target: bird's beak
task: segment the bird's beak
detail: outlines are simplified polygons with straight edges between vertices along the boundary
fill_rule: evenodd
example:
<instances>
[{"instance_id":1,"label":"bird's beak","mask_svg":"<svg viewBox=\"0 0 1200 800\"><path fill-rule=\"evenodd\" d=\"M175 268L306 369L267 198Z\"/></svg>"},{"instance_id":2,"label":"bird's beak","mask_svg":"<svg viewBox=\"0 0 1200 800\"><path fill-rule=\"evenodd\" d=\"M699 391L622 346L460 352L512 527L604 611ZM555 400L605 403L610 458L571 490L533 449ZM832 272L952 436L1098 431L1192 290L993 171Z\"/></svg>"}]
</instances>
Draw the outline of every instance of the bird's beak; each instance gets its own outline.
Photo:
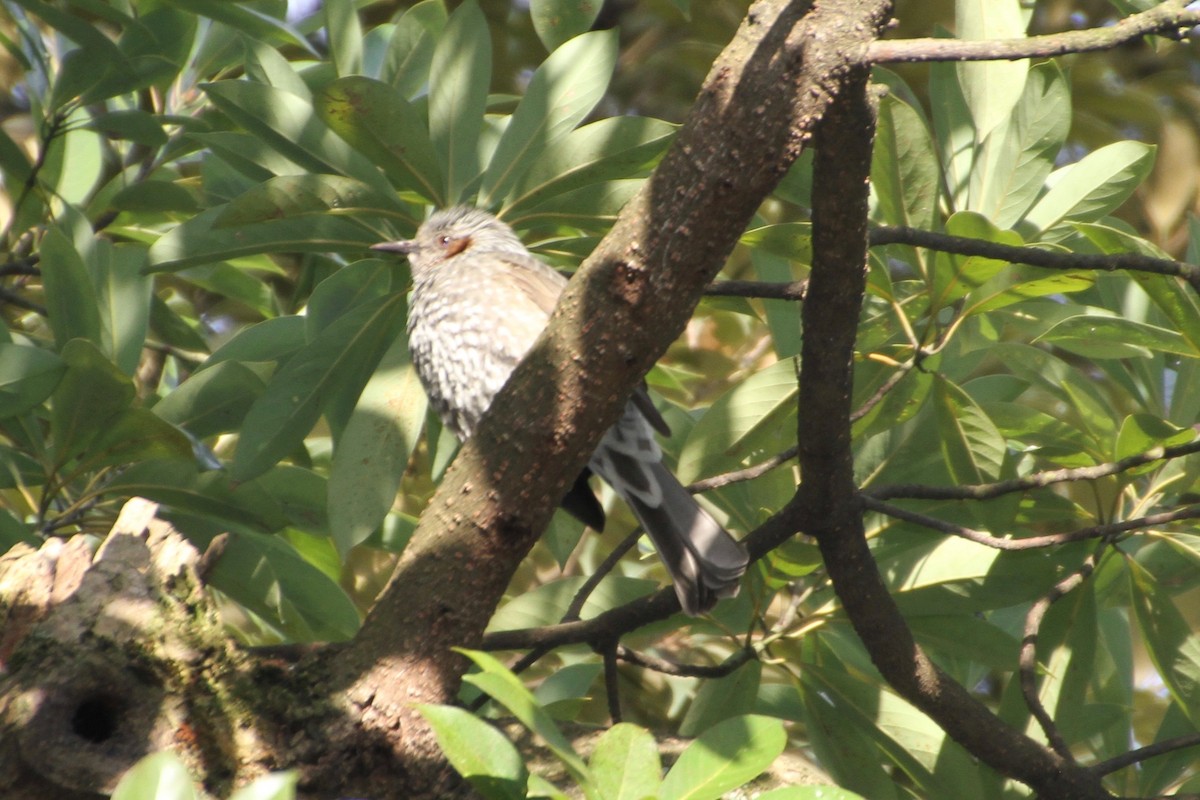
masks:
<instances>
[{"instance_id":1,"label":"bird's beak","mask_svg":"<svg viewBox=\"0 0 1200 800\"><path fill-rule=\"evenodd\" d=\"M397 241L381 243L372 245L370 249L377 251L398 253L408 255L418 251L419 247L415 240L401 240Z\"/></svg>"}]
</instances>

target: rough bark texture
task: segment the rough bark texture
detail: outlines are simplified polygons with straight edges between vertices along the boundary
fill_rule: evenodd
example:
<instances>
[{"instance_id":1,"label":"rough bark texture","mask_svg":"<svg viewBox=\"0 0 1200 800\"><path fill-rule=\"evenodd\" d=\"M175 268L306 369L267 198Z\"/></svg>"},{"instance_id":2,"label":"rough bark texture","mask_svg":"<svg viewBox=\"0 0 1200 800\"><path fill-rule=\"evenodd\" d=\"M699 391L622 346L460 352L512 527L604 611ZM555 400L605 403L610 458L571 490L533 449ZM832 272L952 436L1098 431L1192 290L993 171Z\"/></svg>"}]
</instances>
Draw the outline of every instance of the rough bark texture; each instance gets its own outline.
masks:
<instances>
[{"instance_id":1,"label":"rough bark texture","mask_svg":"<svg viewBox=\"0 0 1200 800\"><path fill-rule=\"evenodd\" d=\"M8 800L70 800L108 795L123 772L144 755L167 748L179 754L212 793L226 794L236 781L263 769L255 763L264 746L262 726L269 723L237 696L252 685L241 657L232 649L197 576L198 552L168 525L153 519L155 505L137 498L127 504L115 528L94 554L85 538L51 539L38 551L19 545L0 559L0 794Z\"/></svg>"}]
</instances>

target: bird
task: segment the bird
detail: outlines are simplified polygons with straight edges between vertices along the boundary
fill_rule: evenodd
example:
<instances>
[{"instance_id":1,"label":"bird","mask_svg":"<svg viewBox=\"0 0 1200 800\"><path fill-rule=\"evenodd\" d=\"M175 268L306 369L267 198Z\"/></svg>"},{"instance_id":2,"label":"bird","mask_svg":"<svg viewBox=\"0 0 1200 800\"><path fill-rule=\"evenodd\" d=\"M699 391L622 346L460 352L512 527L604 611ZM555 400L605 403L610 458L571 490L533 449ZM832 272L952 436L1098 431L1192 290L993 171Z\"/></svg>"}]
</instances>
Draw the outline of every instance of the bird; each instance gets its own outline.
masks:
<instances>
[{"instance_id":1,"label":"bird","mask_svg":"<svg viewBox=\"0 0 1200 800\"><path fill-rule=\"evenodd\" d=\"M372 250L405 255L410 263L413 282L407 321L408 346L417 375L442 422L462 440L469 438L498 392L545 327L568 279L531 253L511 227L489 212L468 205L436 210L419 227L413 239L379 243ZM654 430L669 436L669 428L653 405L643 383L628 402L617 422L606 432L561 506L597 532L604 528L605 514L587 482L592 473L601 476L628 505L657 549L684 612L695 617L712 609L719 599L736 595L749 561L746 549L704 510L664 464Z\"/></svg>"}]
</instances>

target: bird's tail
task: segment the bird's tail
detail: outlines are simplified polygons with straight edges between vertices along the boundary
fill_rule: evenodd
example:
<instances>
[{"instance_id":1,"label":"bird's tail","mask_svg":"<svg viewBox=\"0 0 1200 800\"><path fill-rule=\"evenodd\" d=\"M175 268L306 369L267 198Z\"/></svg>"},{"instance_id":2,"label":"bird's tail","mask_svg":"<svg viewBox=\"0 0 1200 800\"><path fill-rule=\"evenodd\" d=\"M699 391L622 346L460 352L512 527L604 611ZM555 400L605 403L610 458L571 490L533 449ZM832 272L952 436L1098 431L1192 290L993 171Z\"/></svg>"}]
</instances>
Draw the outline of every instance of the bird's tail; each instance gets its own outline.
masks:
<instances>
[{"instance_id":1,"label":"bird's tail","mask_svg":"<svg viewBox=\"0 0 1200 800\"><path fill-rule=\"evenodd\" d=\"M746 549L709 515L661 462L643 463L639 465L660 488L661 500L657 505L650 505L639 493L631 492L624 497L650 537L673 580L675 590L683 610L694 617L711 609L720 598L735 596L749 561Z\"/></svg>"}]
</instances>

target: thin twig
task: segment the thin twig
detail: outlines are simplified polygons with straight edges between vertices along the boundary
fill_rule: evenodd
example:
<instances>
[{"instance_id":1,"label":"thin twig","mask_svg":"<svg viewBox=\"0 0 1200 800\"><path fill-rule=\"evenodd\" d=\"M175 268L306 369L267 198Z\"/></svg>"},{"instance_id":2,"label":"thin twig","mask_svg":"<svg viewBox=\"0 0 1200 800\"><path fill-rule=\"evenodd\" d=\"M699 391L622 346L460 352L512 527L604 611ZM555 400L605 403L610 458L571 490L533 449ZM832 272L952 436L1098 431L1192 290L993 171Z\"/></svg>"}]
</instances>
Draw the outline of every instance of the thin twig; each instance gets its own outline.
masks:
<instances>
[{"instance_id":1,"label":"thin twig","mask_svg":"<svg viewBox=\"0 0 1200 800\"><path fill-rule=\"evenodd\" d=\"M643 532L639 526L613 549L605 559L587 579L573 598L560 622L566 622L579 620L582 609L587 600L598 585L615 567L619 560L638 542Z\"/></svg>"},{"instance_id":2,"label":"thin twig","mask_svg":"<svg viewBox=\"0 0 1200 800\"><path fill-rule=\"evenodd\" d=\"M27 299L20 295L0 286L0 304L5 303L33 312L43 317L48 315L47 309L43 306Z\"/></svg>"},{"instance_id":3,"label":"thin twig","mask_svg":"<svg viewBox=\"0 0 1200 800\"><path fill-rule=\"evenodd\" d=\"M788 282L768 282L741 280L722 280L711 283L704 291L705 296L726 296L799 301L803 301L808 282L804 280Z\"/></svg>"},{"instance_id":4,"label":"thin twig","mask_svg":"<svg viewBox=\"0 0 1200 800\"><path fill-rule=\"evenodd\" d=\"M1119 755L1093 765L1090 769L1100 775L1106 775L1131 765L1181 749L1200 746L1200 732L1196 732L1154 743ZM1185 795L1174 795L1173 797L1181 798Z\"/></svg>"},{"instance_id":5,"label":"thin twig","mask_svg":"<svg viewBox=\"0 0 1200 800\"><path fill-rule=\"evenodd\" d=\"M690 677L712 679L724 677L730 674L742 665L755 657L755 651L750 648L744 648L735 652L718 665L689 665L681 664L665 659L636 651L623 645L616 645L616 657L629 663L663 674L680 677Z\"/></svg>"},{"instance_id":6,"label":"thin twig","mask_svg":"<svg viewBox=\"0 0 1200 800\"><path fill-rule=\"evenodd\" d=\"M1150 34L1180 35L1200 23L1200 10L1185 10L1186 0L1171 0L1147 11L1124 18L1112 26L1015 39L993 40L921 39L897 40L875 40L868 48L865 61L873 64L903 62L1015 60L1052 57L1065 54L1111 49Z\"/></svg>"},{"instance_id":7,"label":"thin twig","mask_svg":"<svg viewBox=\"0 0 1200 800\"><path fill-rule=\"evenodd\" d=\"M1024 630L1019 659L1020 686L1027 706L1041 727L1053 749L1068 762L1074 763L1074 758L1069 747L1053 719L1038 696L1036 647L1042 622L1051 605L1082 584L1093 573L1100 554L1109 543L1105 542L1086 558L1078 570L1054 585L1049 592L1034 603L1026 616Z\"/></svg>"},{"instance_id":8,"label":"thin twig","mask_svg":"<svg viewBox=\"0 0 1200 800\"><path fill-rule=\"evenodd\" d=\"M903 244L967 256L976 256L1052 269L1103 271L1129 270L1182 278L1200 293L1200 266L1164 258L1157 258L1136 253L1095 254L1054 251L1034 246L1018 246L944 234L908 227L880 226L871 230L870 241L872 246Z\"/></svg>"},{"instance_id":9,"label":"thin twig","mask_svg":"<svg viewBox=\"0 0 1200 800\"><path fill-rule=\"evenodd\" d=\"M863 489L863 495L879 501L897 498L939 500L973 500L990 499L1007 494L1046 487L1061 482L1094 480L1127 471L1157 461L1171 459L1200 452L1200 439L1186 444L1157 448L1112 462L1081 468L1066 468L1035 473L1025 477L990 483L958 486L934 486L915 484L895 484Z\"/></svg>"},{"instance_id":10,"label":"thin twig","mask_svg":"<svg viewBox=\"0 0 1200 800\"><path fill-rule=\"evenodd\" d=\"M798 446L794 446L763 461L745 468L728 472L693 482L686 487L689 492L698 493L720 488L735 483L755 479L792 460L797 456Z\"/></svg>"},{"instance_id":11,"label":"thin twig","mask_svg":"<svg viewBox=\"0 0 1200 800\"><path fill-rule=\"evenodd\" d=\"M997 549L1007 551L1030 550L1097 538L1111 537L1134 530L1162 525L1183 520L1200 518L1200 506L1194 505L1123 521L1092 526L1068 532L1013 539L1000 537L886 503L875 498L864 495L861 500L864 507L891 517Z\"/></svg>"}]
</instances>

